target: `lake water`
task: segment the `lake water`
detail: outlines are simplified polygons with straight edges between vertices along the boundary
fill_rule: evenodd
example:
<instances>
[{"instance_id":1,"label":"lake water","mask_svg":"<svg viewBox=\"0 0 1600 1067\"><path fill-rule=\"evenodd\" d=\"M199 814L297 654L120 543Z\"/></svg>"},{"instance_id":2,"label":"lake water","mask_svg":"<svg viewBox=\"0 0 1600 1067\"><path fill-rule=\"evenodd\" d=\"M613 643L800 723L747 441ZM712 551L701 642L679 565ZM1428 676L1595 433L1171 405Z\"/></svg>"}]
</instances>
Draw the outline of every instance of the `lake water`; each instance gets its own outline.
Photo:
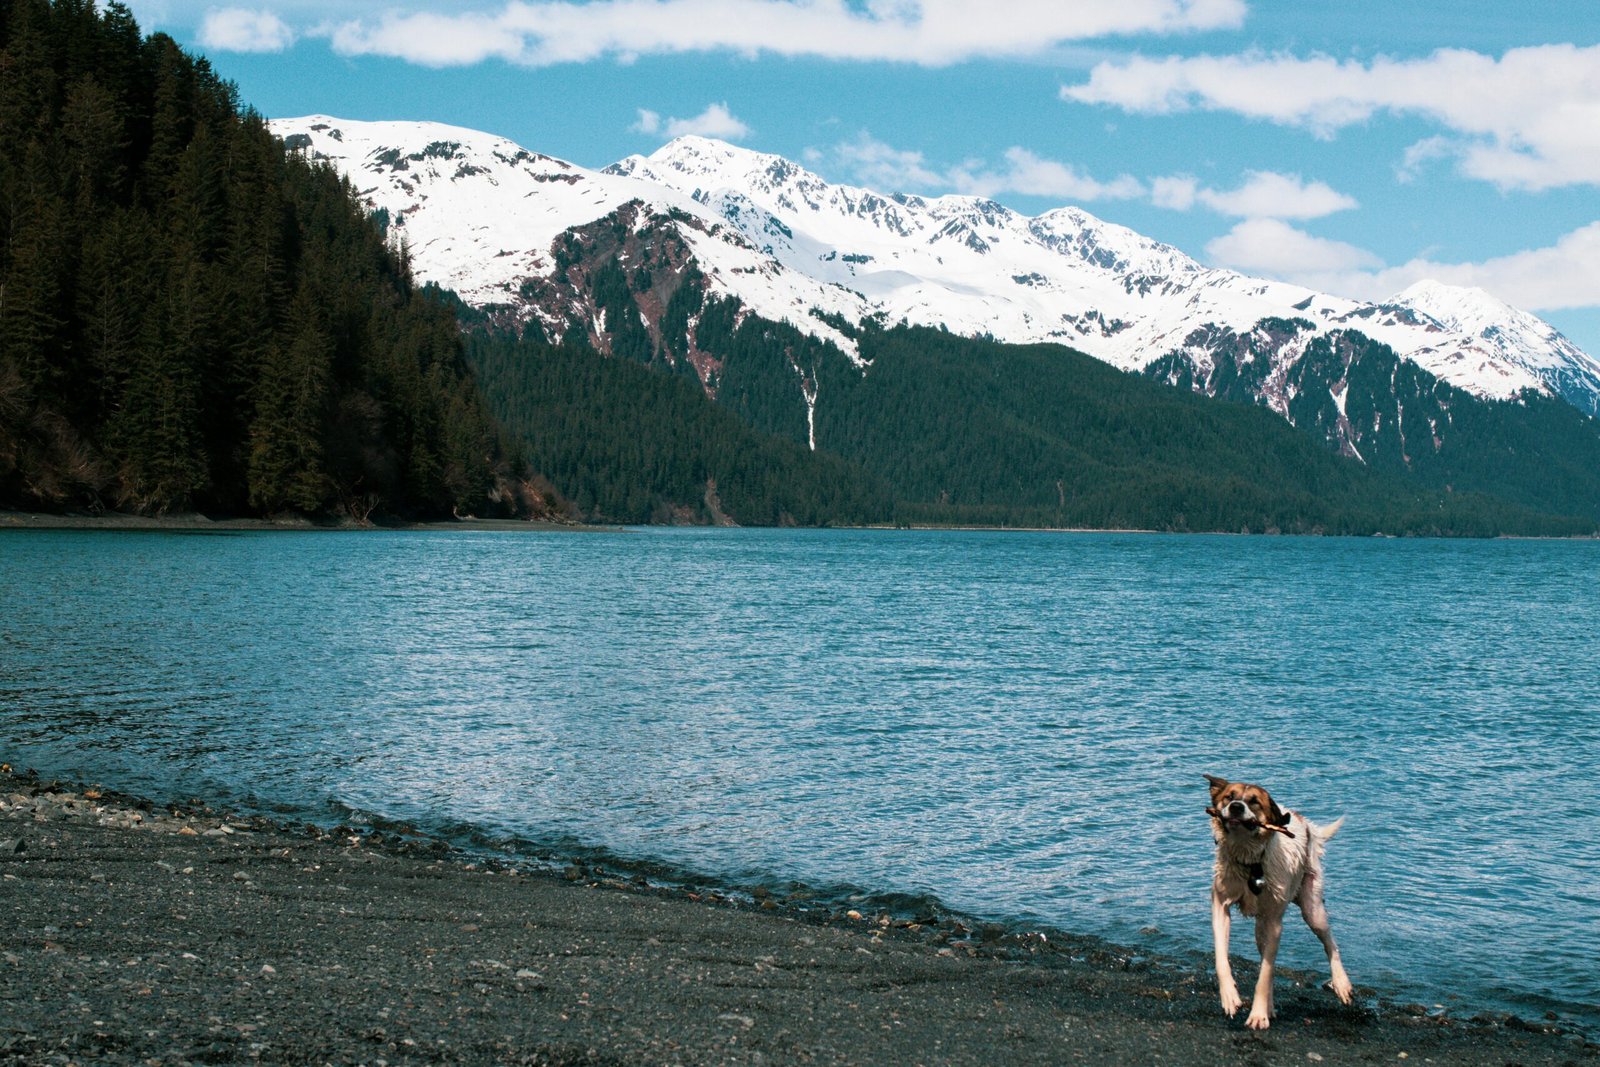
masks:
<instances>
[{"instance_id":1,"label":"lake water","mask_svg":"<svg viewBox=\"0 0 1600 1067\"><path fill-rule=\"evenodd\" d=\"M933 895L949 907L1010 922L1051 926L1196 959L1208 951L1210 840L1203 772L1260 782L1312 820L1349 819L1328 850L1327 896L1351 976L1391 994L1471 1010L1555 1011L1591 1027L1600 1017L1600 550L1596 542L1422 541L972 532L647 530L577 534L439 532L181 534L77 531L0 533L0 759L157 797L196 796L329 822L380 815L444 833L566 855L603 852L723 881ZM1316 940L1298 922L1285 929L1284 964L1321 969ZM1248 925L1235 923L1235 952L1253 955Z\"/></svg>"}]
</instances>

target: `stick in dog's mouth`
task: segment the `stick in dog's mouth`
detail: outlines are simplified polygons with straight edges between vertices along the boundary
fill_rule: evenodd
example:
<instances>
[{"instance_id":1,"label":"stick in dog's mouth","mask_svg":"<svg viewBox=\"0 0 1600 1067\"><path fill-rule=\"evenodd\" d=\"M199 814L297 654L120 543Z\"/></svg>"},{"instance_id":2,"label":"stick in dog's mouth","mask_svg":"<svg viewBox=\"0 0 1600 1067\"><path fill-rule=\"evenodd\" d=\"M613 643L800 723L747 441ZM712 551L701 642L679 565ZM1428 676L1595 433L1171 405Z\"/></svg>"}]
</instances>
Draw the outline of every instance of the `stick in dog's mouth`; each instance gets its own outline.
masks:
<instances>
[{"instance_id":1,"label":"stick in dog's mouth","mask_svg":"<svg viewBox=\"0 0 1600 1067\"><path fill-rule=\"evenodd\" d=\"M1233 825L1255 829L1265 829L1282 834L1290 838L1294 838L1295 834L1286 827L1252 820L1238 819L1223 815L1216 807L1207 807L1205 810L1208 815L1218 819L1226 825Z\"/></svg>"}]
</instances>

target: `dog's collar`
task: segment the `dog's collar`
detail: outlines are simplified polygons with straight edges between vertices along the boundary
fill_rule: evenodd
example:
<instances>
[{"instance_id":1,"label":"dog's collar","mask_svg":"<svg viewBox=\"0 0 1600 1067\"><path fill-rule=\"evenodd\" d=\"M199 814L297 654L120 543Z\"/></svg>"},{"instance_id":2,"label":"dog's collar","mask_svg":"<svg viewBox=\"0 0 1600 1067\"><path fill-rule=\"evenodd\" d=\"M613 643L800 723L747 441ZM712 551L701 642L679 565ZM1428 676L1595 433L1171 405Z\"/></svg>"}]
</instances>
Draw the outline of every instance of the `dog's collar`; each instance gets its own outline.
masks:
<instances>
[{"instance_id":1,"label":"dog's collar","mask_svg":"<svg viewBox=\"0 0 1600 1067\"><path fill-rule=\"evenodd\" d=\"M1265 885L1264 863L1260 860L1248 864L1236 860L1235 865L1245 877L1245 883L1247 888L1252 895L1259 896ZM1294 812L1285 812L1291 820Z\"/></svg>"},{"instance_id":2,"label":"dog's collar","mask_svg":"<svg viewBox=\"0 0 1600 1067\"><path fill-rule=\"evenodd\" d=\"M1263 862L1258 861L1250 864L1236 863L1236 865L1245 876L1245 883L1251 895L1259 895L1265 884L1264 866Z\"/></svg>"}]
</instances>

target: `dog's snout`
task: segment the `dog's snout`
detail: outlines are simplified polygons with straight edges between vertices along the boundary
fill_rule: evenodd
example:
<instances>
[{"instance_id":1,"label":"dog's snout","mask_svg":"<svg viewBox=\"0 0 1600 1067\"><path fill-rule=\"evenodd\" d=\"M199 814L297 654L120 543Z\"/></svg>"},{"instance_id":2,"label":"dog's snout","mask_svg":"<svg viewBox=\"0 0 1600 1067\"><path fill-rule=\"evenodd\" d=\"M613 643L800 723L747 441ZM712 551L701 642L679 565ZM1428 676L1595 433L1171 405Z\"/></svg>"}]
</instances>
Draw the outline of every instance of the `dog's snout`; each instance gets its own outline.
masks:
<instances>
[{"instance_id":1,"label":"dog's snout","mask_svg":"<svg viewBox=\"0 0 1600 1067\"><path fill-rule=\"evenodd\" d=\"M1228 810L1230 814L1237 815L1243 815L1248 813L1248 807L1242 800L1234 800L1228 803Z\"/></svg>"}]
</instances>

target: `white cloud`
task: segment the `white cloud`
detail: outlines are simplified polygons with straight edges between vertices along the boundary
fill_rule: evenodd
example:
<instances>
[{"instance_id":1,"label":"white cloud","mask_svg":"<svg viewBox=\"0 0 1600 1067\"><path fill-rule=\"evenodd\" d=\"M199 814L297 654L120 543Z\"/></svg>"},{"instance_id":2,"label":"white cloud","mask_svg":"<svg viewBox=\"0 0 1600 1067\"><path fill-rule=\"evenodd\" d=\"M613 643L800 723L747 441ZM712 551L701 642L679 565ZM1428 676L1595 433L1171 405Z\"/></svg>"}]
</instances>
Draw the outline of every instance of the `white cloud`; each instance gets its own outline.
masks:
<instances>
[{"instance_id":1,"label":"white cloud","mask_svg":"<svg viewBox=\"0 0 1600 1067\"><path fill-rule=\"evenodd\" d=\"M660 114L654 111L642 108L637 110L638 120L630 127L630 131L648 135L658 135L662 128L662 119Z\"/></svg>"},{"instance_id":2,"label":"white cloud","mask_svg":"<svg viewBox=\"0 0 1600 1067\"><path fill-rule=\"evenodd\" d=\"M1063 87L1063 100L1116 106L1144 114L1171 114L1194 110L1221 111L1307 129L1323 137L1382 112L1426 117L1452 133L1450 139L1427 141L1426 156L1455 155L1464 174L1506 188L1537 190L1573 184L1600 184L1600 48L1560 44L1513 49L1498 58L1464 50L1441 50L1421 59L1378 58L1369 63L1318 56L1307 58L1256 52L1230 56L1135 58L1096 65L1085 84Z\"/></svg>"},{"instance_id":3,"label":"white cloud","mask_svg":"<svg viewBox=\"0 0 1600 1067\"><path fill-rule=\"evenodd\" d=\"M1242 221L1226 234L1207 243L1206 252L1213 262L1242 272L1299 281L1309 277L1322 277L1332 273L1381 268L1382 260L1373 254L1350 244L1308 234L1278 219L1256 218Z\"/></svg>"},{"instance_id":4,"label":"white cloud","mask_svg":"<svg viewBox=\"0 0 1600 1067\"><path fill-rule=\"evenodd\" d=\"M1072 165L1045 159L1020 146L1006 150L1003 165L995 168L975 160L942 169L930 164L920 151L898 149L874 138L864 130L855 139L836 144L826 152L807 150L807 157L815 166L829 161L865 186L885 192L942 192L948 190L967 195L990 198L1009 193L1076 201L1141 198L1146 193L1141 182L1125 174L1106 183L1085 175Z\"/></svg>"},{"instance_id":5,"label":"white cloud","mask_svg":"<svg viewBox=\"0 0 1600 1067\"><path fill-rule=\"evenodd\" d=\"M699 115L689 118L669 118L662 129L669 138L684 136L700 136L728 140L739 140L749 135L750 127L732 114L725 102L711 104Z\"/></svg>"},{"instance_id":6,"label":"white cloud","mask_svg":"<svg viewBox=\"0 0 1600 1067\"><path fill-rule=\"evenodd\" d=\"M1288 175L1272 172L1251 171L1240 188L1224 192L1208 189L1198 189L1194 195L1202 203L1221 214L1244 218L1310 219L1357 207L1357 201L1320 181L1306 182L1298 175Z\"/></svg>"},{"instance_id":7,"label":"white cloud","mask_svg":"<svg viewBox=\"0 0 1600 1067\"><path fill-rule=\"evenodd\" d=\"M1447 158L1455 154L1453 142L1448 137L1434 136L1412 144L1405 150L1401 164L1396 169L1396 177L1402 184L1413 182L1420 177L1426 163L1443 158Z\"/></svg>"},{"instance_id":8,"label":"white cloud","mask_svg":"<svg viewBox=\"0 0 1600 1067\"><path fill-rule=\"evenodd\" d=\"M1357 201L1320 181L1306 182L1301 176L1249 170L1243 183L1236 189L1225 191L1202 187L1192 175L1175 175L1153 178L1150 182L1150 202L1156 206L1186 212L1199 203L1220 214L1241 218L1310 219L1357 207Z\"/></svg>"},{"instance_id":9,"label":"white cloud","mask_svg":"<svg viewBox=\"0 0 1600 1067\"><path fill-rule=\"evenodd\" d=\"M492 58L530 65L709 51L815 57L843 60L887 60L939 65L975 58L1038 55L1062 43L1111 35L1183 32L1238 27L1247 12L1245 0L1012 0L1002 5L983 0L794 0L516 0L494 13L387 12L374 21L351 20L329 30L335 49L345 54L380 54L432 66L471 64Z\"/></svg>"},{"instance_id":10,"label":"white cloud","mask_svg":"<svg viewBox=\"0 0 1600 1067\"><path fill-rule=\"evenodd\" d=\"M1206 252L1213 262L1249 273L1273 277L1357 299L1382 300L1421 280L1432 279L1449 284L1482 288L1510 304L1535 312L1600 307L1600 221L1563 235L1555 244L1482 261L1450 263L1419 257L1398 266L1386 267L1378 256L1352 245L1311 235L1278 220L1245 220L1207 245Z\"/></svg>"},{"instance_id":11,"label":"white cloud","mask_svg":"<svg viewBox=\"0 0 1600 1067\"><path fill-rule=\"evenodd\" d=\"M1192 208L1198 197L1200 190L1196 179L1185 174L1153 178L1151 182L1151 201L1155 206L1180 211L1187 211Z\"/></svg>"},{"instance_id":12,"label":"white cloud","mask_svg":"<svg viewBox=\"0 0 1600 1067\"><path fill-rule=\"evenodd\" d=\"M1373 299L1392 294L1419 280L1430 278L1449 284L1482 288L1518 308L1547 311L1600 307L1600 221L1566 234L1550 246L1518 252L1477 263L1444 263L1418 258L1397 267L1350 279L1354 294Z\"/></svg>"},{"instance_id":13,"label":"white cloud","mask_svg":"<svg viewBox=\"0 0 1600 1067\"><path fill-rule=\"evenodd\" d=\"M973 170L970 165L952 170L948 176L951 185L961 193L989 197L1010 193L1077 201L1142 198L1146 193L1143 184L1131 176L1123 175L1104 183L1084 174L1074 166L1042 158L1022 147L1012 147L1005 152L1006 165L999 169Z\"/></svg>"},{"instance_id":14,"label":"white cloud","mask_svg":"<svg viewBox=\"0 0 1600 1067\"><path fill-rule=\"evenodd\" d=\"M440 67L472 65L492 58L515 62L521 60L526 42L521 34L505 24L501 17L479 13L441 14L419 12L401 15L385 14L374 27L358 21L347 22L322 31L330 36L334 51L346 55L376 55L400 58L423 66Z\"/></svg>"},{"instance_id":15,"label":"white cloud","mask_svg":"<svg viewBox=\"0 0 1600 1067\"><path fill-rule=\"evenodd\" d=\"M894 148L863 131L854 140L838 143L827 153L816 153L818 162L830 157L856 180L869 187L885 191L897 191L946 189L951 185L948 176L930 168L921 152Z\"/></svg>"},{"instance_id":16,"label":"white cloud","mask_svg":"<svg viewBox=\"0 0 1600 1067\"><path fill-rule=\"evenodd\" d=\"M1244 218L1315 218L1358 206L1355 200L1319 181L1307 182L1298 175L1251 171L1237 189L1222 191L1204 187L1191 175L1153 177L1148 183L1125 173L1105 181L1088 175L1074 165L1044 158L1021 146L1007 149L999 166L973 159L944 169L930 164L921 152L894 148L863 131L853 140L836 144L827 153L808 148L806 157L814 166L830 160L864 185L885 191L944 190L989 198L1013 194L1076 202L1147 199L1156 206L1185 212L1199 203L1221 214Z\"/></svg>"},{"instance_id":17,"label":"white cloud","mask_svg":"<svg viewBox=\"0 0 1600 1067\"><path fill-rule=\"evenodd\" d=\"M700 136L735 141L743 139L751 132L749 126L732 114L725 103L712 103L699 115L689 118L664 118L657 112L642 108L637 110L638 120L629 128L633 132L654 136L663 134L670 139L688 135Z\"/></svg>"},{"instance_id":18,"label":"white cloud","mask_svg":"<svg viewBox=\"0 0 1600 1067\"><path fill-rule=\"evenodd\" d=\"M295 34L285 22L274 13L264 10L255 11L241 8L213 8L206 13L200 25L197 38L202 47L213 50L240 52L282 52L294 42Z\"/></svg>"}]
</instances>

